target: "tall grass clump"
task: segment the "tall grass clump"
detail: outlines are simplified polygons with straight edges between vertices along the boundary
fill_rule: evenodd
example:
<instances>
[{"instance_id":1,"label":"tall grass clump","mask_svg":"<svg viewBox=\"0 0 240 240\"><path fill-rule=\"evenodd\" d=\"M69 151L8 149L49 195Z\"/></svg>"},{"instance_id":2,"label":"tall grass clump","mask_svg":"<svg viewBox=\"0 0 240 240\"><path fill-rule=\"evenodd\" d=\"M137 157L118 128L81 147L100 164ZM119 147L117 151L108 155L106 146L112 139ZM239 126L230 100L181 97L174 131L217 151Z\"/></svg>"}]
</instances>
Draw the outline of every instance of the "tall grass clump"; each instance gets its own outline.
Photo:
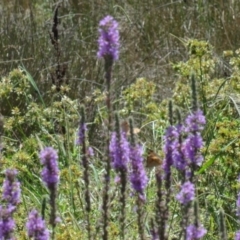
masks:
<instances>
[{"instance_id":1,"label":"tall grass clump","mask_svg":"<svg viewBox=\"0 0 240 240\"><path fill-rule=\"evenodd\" d=\"M3 72L0 82L0 137L1 165L6 175L0 174L0 179L3 183L2 196L0 204L0 239L142 239L166 240L171 239L239 239L239 190L237 179L239 175L239 84L239 50L225 51L221 57L218 48L213 45L212 28L208 28L206 41L199 39L203 30L199 27L198 34L190 34L201 23L208 24L203 18L207 16L213 26L220 13L216 7L209 3L183 1L174 3L152 1L146 6L133 0L122 5L114 1L103 6L104 14L92 3L72 1L52 4L52 12L48 9L49 2L41 3L32 0L28 12L31 17L31 46L36 62L43 61L41 69L37 74L31 63L25 65L24 52L18 52L21 65ZM43 36L42 42L48 46L45 55L37 49L37 39L32 29L38 29L39 16L33 14L36 9L44 10L42 18L52 19L48 27L47 41ZM171 86L171 97L162 99L157 80L159 61L168 64L161 76L164 83L165 75L177 81ZM163 10L160 19L164 28L175 30L184 28L189 35L182 38L175 34L167 35L159 27L159 22L152 20L151 14L158 16L158 9ZM163 54L158 61L158 53L167 53L166 46L180 46L179 53ZM19 18L28 4L18 4ZM188 21L193 12L199 13L197 21ZM128 40L133 38L136 31L138 36L132 45ZM0 11L13 7L9 1ZM82 7L81 18L76 13L78 7ZM210 17L210 9L215 10L214 18ZM142 18L136 18L136 13L144 13ZM15 33L11 23L8 31ZM77 23L81 29L73 32ZM238 7L237 3L231 1L231 6ZM189 10L189 15L183 14L183 10ZM168 26L164 25L168 13ZM234 9L223 12L235 13ZM67 9L68 4L76 7ZM157 37L166 41L156 41ZM90 37L95 40L88 43ZM226 27L227 21L221 24ZM221 2L220 7L226 6Z\"/></svg>"}]
</instances>

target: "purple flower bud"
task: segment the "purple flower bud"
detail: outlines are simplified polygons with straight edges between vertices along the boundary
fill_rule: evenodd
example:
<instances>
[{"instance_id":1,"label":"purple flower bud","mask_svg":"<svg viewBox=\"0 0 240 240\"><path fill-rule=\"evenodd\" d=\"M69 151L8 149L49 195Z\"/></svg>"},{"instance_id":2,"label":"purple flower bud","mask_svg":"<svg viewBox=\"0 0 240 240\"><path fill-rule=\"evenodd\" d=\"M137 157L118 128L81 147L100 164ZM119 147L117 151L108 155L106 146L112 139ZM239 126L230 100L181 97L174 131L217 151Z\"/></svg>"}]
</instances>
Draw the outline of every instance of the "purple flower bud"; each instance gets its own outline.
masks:
<instances>
[{"instance_id":1,"label":"purple flower bud","mask_svg":"<svg viewBox=\"0 0 240 240\"><path fill-rule=\"evenodd\" d=\"M193 225L189 225L186 230L187 232L187 240L198 239L202 238L207 232L207 230L201 226L197 227Z\"/></svg>"},{"instance_id":2,"label":"purple flower bud","mask_svg":"<svg viewBox=\"0 0 240 240\"><path fill-rule=\"evenodd\" d=\"M50 239L49 236L49 231L46 229L45 222L38 213L35 209L29 213L28 220L26 224L27 232L28 233L28 237L33 238L35 239L33 240L46 240Z\"/></svg>"},{"instance_id":3,"label":"purple flower bud","mask_svg":"<svg viewBox=\"0 0 240 240\"><path fill-rule=\"evenodd\" d=\"M189 182L185 182L181 187L181 191L176 195L176 199L182 204L185 205L187 204L194 199L195 195L195 188L193 183L192 185L192 183L188 181Z\"/></svg>"},{"instance_id":4,"label":"purple flower bud","mask_svg":"<svg viewBox=\"0 0 240 240\"><path fill-rule=\"evenodd\" d=\"M120 134L120 136L118 137L116 132L113 132L111 138L109 147L110 155L112 161L112 165L115 170L127 170L127 165L129 161L129 155L130 153L129 144L127 140L126 133L122 131Z\"/></svg>"},{"instance_id":5,"label":"purple flower bud","mask_svg":"<svg viewBox=\"0 0 240 240\"><path fill-rule=\"evenodd\" d=\"M139 193L143 200L145 199L144 194L144 189L146 188L148 180L144 167L143 160L144 162L143 155L143 150L142 146L138 145L131 147L130 155L130 159L132 167L132 170L130 175L130 179L132 187L137 193Z\"/></svg>"},{"instance_id":6,"label":"purple flower bud","mask_svg":"<svg viewBox=\"0 0 240 240\"><path fill-rule=\"evenodd\" d=\"M44 166L44 167L41 174L43 180L49 189L55 188L56 186L59 182L59 177L58 158L57 152L51 147L47 147L41 151L39 156L41 160L41 162Z\"/></svg>"},{"instance_id":7,"label":"purple flower bud","mask_svg":"<svg viewBox=\"0 0 240 240\"><path fill-rule=\"evenodd\" d=\"M97 55L100 58L104 57L109 56L114 60L117 60L119 56L119 38L118 23L114 19L112 16L107 16L101 20L99 24L99 31L100 35L98 41L99 49Z\"/></svg>"}]
</instances>

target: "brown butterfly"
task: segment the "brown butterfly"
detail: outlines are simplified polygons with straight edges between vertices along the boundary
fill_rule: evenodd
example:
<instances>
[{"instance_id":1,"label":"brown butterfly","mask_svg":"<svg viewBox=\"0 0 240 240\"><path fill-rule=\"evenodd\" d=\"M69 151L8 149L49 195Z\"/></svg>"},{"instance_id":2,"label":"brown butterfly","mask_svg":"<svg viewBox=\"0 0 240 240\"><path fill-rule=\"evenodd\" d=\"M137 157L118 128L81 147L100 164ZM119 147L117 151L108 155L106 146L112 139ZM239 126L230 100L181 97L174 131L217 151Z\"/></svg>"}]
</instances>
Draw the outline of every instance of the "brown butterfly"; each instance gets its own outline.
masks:
<instances>
[{"instance_id":1,"label":"brown butterfly","mask_svg":"<svg viewBox=\"0 0 240 240\"><path fill-rule=\"evenodd\" d=\"M149 148L147 157L146 166L147 168L151 168L156 167L162 165L162 161L161 157L152 150L150 150Z\"/></svg>"},{"instance_id":2,"label":"brown butterfly","mask_svg":"<svg viewBox=\"0 0 240 240\"><path fill-rule=\"evenodd\" d=\"M125 133L126 131L127 135L130 135L130 127L128 121L125 120L121 122L121 128ZM133 128L133 134L137 134L141 131L140 130L139 128Z\"/></svg>"}]
</instances>

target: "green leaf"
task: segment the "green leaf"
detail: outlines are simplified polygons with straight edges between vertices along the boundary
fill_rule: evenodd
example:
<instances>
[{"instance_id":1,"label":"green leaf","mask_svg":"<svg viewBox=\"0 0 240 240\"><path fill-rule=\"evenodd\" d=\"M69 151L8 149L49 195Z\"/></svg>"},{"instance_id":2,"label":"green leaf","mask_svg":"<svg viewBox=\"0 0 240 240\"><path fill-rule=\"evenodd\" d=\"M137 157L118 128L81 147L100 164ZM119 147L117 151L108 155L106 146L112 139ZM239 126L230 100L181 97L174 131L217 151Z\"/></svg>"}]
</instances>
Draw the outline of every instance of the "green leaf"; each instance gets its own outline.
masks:
<instances>
[{"instance_id":1,"label":"green leaf","mask_svg":"<svg viewBox=\"0 0 240 240\"><path fill-rule=\"evenodd\" d=\"M36 84L36 83L31 75L26 69L24 66L19 66L19 69L25 73L28 80L31 84L38 94L41 101L45 108L45 104L41 94Z\"/></svg>"}]
</instances>

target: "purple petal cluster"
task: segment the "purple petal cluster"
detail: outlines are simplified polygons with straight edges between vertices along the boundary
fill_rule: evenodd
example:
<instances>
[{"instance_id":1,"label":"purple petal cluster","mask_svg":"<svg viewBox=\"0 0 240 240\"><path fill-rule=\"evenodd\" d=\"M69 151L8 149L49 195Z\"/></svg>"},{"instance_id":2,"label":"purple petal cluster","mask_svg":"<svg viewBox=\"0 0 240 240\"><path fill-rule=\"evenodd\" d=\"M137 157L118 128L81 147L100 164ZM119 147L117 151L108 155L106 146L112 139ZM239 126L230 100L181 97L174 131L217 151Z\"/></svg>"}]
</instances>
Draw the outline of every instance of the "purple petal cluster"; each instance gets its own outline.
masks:
<instances>
[{"instance_id":1,"label":"purple petal cluster","mask_svg":"<svg viewBox=\"0 0 240 240\"><path fill-rule=\"evenodd\" d=\"M170 169L174 162L174 152L176 152L178 146L177 143L178 135L179 135L177 130L176 127L172 126L171 126L167 128L164 138L165 142L164 150L165 154L164 162L163 163L163 167L165 174L166 175L170 173Z\"/></svg>"},{"instance_id":2,"label":"purple petal cluster","mask_svg":"<svg viewBox=\"0 0 240 240\"><path fill-rule=\"evenodd\" d=\"M207 232L207 230L201 226L197 227L194 225L189 225L186 230L187 234L187 240L199 239L203 237Z\"/></svg>"},{"instance_id":3,"label":"purple petal cluster","mask_svg":"<svg viewBox=\"0 0 240 240\"><path fill-rule=\"evenodd\" d=\"M45 225L45 222L36 210L34 209L29 213L28 220L26 224L27 231L28 235L29 238L33 238L35 240L46 240L50 239L49 231L48 230Z\"/></svg>"},{"instance_id":4,"label":"purple petal cluster","mask_svg":"<svg viewBox=\"0 0 240 240\"><path fill-rule=\"evenodd\" d=\"M15 223L13 219L13 214L16 210L16 206L20 203L20 196L21 192L20 188L20 184L16 178L18 172L14 169L8 169L5 174L6 176L3 185L3 192L2 199L6 202L6 206L0 206L0 239L13 239L12 236L13 231L15 227Z\"/></svg>"},{"instance_id":5,"label":"purple petal cluster","mask_svg":"<svg viewBox=\"0 0 240 240\"><path fill-rule=\"evenodd\" d=\"M111 16L107 16L101 20L99 24L99 33L100 35L98 41L99 49L97 55L99 58L110 57L114 60L117 60L119 56L119 37L118 24L116 20Z\"/></svg>"},{"instance_id":6,"label":"purple petal cluster","mask_svg":"<svg viewBox=\"0 0 240 240\"><path fill-rule=\"evenodd\" d=\"M186 118L185 122L186 126L185 130L187 131L185 132L199 132L203 130L206 123L206 121L205 116L204 116L202 111L200 110L198 110L191 114Z\"/></svg>"},{"instance_id":7,"label":"purple petal cluster","mask_svg":"<svg viewBox=\"0 0 240 240\"><path fill-rule=\"evenodd\" d=\"M21 196L20 182L16 180L17 172L17 170L13 169L8 169L5 174L7 175L3 184L3 194L2 199L6 201L9 204L7 205L15 206L20 203L20 194Z\"/></svg>"},{"instance_id":8,"label":"purple petal cluster","mask_svg":"<svg viewBox=\"0 0 240 240\"><path fill-rule=\"evenodd\" d=\"M112 133L109 147L110 155L112 163L112 166L116 171L121 170L127 170L127 165L129 161L130 149L126 134L125 132L121 131L119 137L118 134L115 132Z\"/></svg>"},{"instance_id":9,"label":"purple petal cluster","mask_svg":"<svg viewBox=\"0 0 240 240\"><path fill-rule=\"evenodd\" d=\"M85 138L85 134L87 130L87 127L85 123L83 124L81 123L79 127L78 134L77 144L80 145L82 144Z\"/></svg>"},{"instance_id":10,"label":"purple petal cluster","mask_svg":"<svg viewBox=\"0 0 240 240\"><path fill-rule=\"evenodd\" d=\"M203 160L203 156L201 155L200 150L203 145L203 140L201 136L201 131L203 130L205 123L206 123L205 118L201 110L197 110L197 111L187 117L185 121L185 131L187 135L187 137L184 141L182 146L182 150L186 159L188 160L190 164L192 164L196 166L200 166L201 165Z\"/></svg>"},{"instance_id":11,"label":"purple petal cluster","mask_svg":"<svg viewBox=\"0 0 240 240\"><path fill-rule=\"evenodd\" d=\"M193 164L196 166L200 166L203 160L203 156L201 155L200 150L203 145L203 140L201 136L201 132L203 129L206 122L205 118L201 110L197 110L197 111L189 115L186 119L184 125L170 126L167 130L165 136L165 145L164 149L165 155L165 159L163 165L163 169L165 170L165 174L169 173L171 165L180 171L185 171L189 165Z\"/></svg>"},{"instance_id":12,"label":"purple petal cluster","mask_svg":"<svg viewBox=\"0 0 240 240\"><path fill-rule=\"evenodd\" d=\"M39 156L42 164L44 165L44 167L41 174L43 180L49 189L55 188L59 182L59 177L58 158L57 152L51 147L47 147L41 151Z\"/></svg>"},{"instance_id":13,"label":"purple petal cluster","mask_svg":"<svg viewBox=\"0 0 240 240\"><path fill-rule=\"evenodd\" d=\"M203 145L203 143L202 138L200 133L193 134L195 135L190 134L184 142L183 145L183 151L185 158L189 160L189 163L191 163L197 166L199 166L202 164L203 158L199 151Z\"/></svg>"},{"instance_id":14,"label":"purple petal cluster","mask_svg":"<svg viewBox=\"0 0 240 240\"><path fill-rule=\"evenodd\" d=\"M138 193L139 193L142 198L144 198L144 189L146 188L148 180L146 173L144 168L143 149L141 145L137 145L135 146L131 146L130 155L130 159L132 167L132 170L130 176L130 181L133 189Z\"/></svg>"},{"instance_id":15,"label":"purple petal cluster","mask_svg":"<svg viewBox=\"0 0 240 240\"><path fill-rule=\"evenodd\" d=\"M187 165L188 165L184 155L183 153L182 144L184 128L182 125L178 125L176 128L175 135L175 141L174 141L172 146L173 150L172 156L173 160L173 166L180 171L182 171L186 170Z\"/></svg>"},{"instance_id":16,"label":"purple petal cluster","mask_svg":"<svg viewBox=\"0 0 240 240\"><path fill-rule=\"evenodd\" d=\"M235 240L240 240L240 231L237 231L235 235Z\"/></svg>"},{"instance_id":17,"label":"purple petal cluster","mask_svg":"<svg viewBox=\"0 0 240 240\"><path fill-rule=\"evenodd\" d=\"M185 182L181 187L181 191L176 195L176 199L182 204L185 205L189 203L191 200L192 202L195 196L195 188L193 183L192 185L192 183L188 181L189 182Z\"/></svg>"},{"instance_id":18,"label":"purple petal cluster","mask_svg":"<svg viewBox=\"0 0 240 240\"><path fill-rule=\"evenodd\" d=\"M0 206L0 239L12 239L11 236L14 230L15 226L15 221L13 219L12 215L16 208L12 206L8 206L7 208Z\"/></svg>"}]
</instances>

